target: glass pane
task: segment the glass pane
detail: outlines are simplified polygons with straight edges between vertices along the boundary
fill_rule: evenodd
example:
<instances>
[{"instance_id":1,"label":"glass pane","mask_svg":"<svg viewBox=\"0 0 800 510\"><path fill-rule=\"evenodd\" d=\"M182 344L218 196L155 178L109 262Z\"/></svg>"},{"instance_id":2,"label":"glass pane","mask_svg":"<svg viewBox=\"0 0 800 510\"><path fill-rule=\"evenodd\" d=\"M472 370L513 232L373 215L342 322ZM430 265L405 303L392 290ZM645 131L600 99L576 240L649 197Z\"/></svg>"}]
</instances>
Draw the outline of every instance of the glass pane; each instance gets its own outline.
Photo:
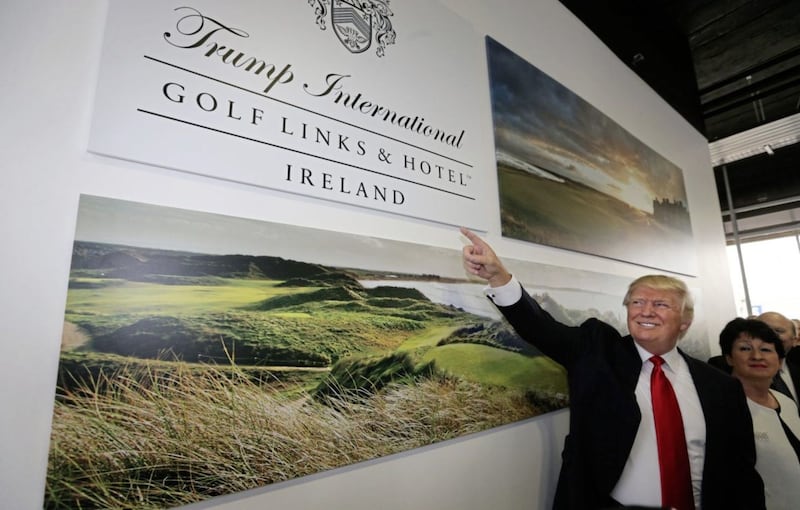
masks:
<instances>
[{"instance_id":1,"label":"glass pane","mask_svg":"<svg viewBox=\"0 0 800 510\"><path fill-rule=\"evenodd\" d=\"M777 311L790 318L800 318L800 248L797 235L741 244L741 249L753 315L768 311ZM728 245L727 250L732 281L737 308L737 315L744 317L747 313L744 291L736 247Z\"/></svg>"}]
</instances>

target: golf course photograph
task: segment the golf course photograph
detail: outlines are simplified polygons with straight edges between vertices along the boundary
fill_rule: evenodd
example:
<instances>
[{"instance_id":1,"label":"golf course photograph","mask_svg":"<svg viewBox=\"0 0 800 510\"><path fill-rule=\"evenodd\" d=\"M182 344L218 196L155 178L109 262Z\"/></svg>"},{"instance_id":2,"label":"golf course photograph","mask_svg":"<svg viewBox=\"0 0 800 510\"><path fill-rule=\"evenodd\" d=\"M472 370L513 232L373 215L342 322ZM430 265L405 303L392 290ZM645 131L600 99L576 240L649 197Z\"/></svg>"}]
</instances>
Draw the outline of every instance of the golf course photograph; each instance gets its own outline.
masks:
<instances>
[{"instance_id":1,"label":"golf course photograph","mask_svg":"<svg viewBox=\"0 0 800 510\"><path fill-rule=\"evenodd\" d=\"M413 449L540 415L567 406L566 383L562 368L520 340L504 323L481 292L481 283L469 281L460 268L458 251L82 195L73 248L55 400L45 499L45 508L172 508Z\"/></svg>"}]
</instances>

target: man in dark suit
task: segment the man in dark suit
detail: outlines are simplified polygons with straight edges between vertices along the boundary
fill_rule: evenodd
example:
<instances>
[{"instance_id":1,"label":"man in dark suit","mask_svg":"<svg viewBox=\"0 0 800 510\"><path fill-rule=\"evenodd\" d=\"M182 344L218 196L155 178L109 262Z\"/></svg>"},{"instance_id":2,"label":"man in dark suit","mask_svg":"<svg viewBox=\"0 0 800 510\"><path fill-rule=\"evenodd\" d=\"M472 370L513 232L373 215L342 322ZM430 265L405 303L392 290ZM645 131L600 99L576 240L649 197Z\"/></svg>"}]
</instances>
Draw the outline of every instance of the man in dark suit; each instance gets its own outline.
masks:
<instances>
[{"instance_id":1,"label":"man in dark suit","mask_svg":"<svg viewBox=\"0 0 800 510\"><path fill-rule=\"evenodd\" d=\"M776 375L772 388L782 392L798 403L798 390L800 390L800 350L794 349L796 337L795 325L791 320L778 312L768 311L759 315L757 319L765 323L775 332L782 342L786 355L783 359L780 370Z\"/></svg>"},{"instance_id":2,"label":"man in dark suit","mask_svg":"<svg viewBox=\"0 0 800 510\"><path fill-rule=\"evenodd\" d=\"M692 322L693 304L683 281L660 275L645 276L632 283L624 302L627 308L629 335L623 337L611 326L593 318L574 328L555 321L513 278L488 244L466 228L461 231L471 242L463 248L464 269L488 282L487 294L520 335L567 369L570 391L570 428L562 455L562 465L554 503L554 509L587 510L630 506L660 508L666 506L662 497L662 480L650 388L651 373L663 370L675 390L688 454L686 484L689 501L677 509L764 509L763 483L755 470L755 451L752 423L741 385L736 380L678 350L675 346Z\"/></svg>"}]
</instances>

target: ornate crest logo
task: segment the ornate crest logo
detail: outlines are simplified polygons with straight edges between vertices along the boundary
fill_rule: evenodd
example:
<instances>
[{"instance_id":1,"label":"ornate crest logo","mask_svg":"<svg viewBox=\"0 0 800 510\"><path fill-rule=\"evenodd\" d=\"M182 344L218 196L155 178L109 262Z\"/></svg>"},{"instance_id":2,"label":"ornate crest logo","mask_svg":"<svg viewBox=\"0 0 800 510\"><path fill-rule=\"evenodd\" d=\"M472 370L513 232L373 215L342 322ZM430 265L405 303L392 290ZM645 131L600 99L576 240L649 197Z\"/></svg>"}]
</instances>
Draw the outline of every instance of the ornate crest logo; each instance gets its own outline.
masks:
<instances>
[{"instance_id":1,"label":"ornate crest logo","mask_svg":"<svg viewBox=\"0 0 800 510\"><path fill-rule=\"evenodd\" d=\"M376 54L380 57L384 56L386 46L395 43L396 34L389 18L394 15L389 8L389 0L308 0L309 4L314 8L316 16L316 22L322 31L326 29L326 19L329 11L332 27L341 43L352 53L361 53L367 50L372 45L373 38L377 45Z\"/></svg>"}]
</instances>

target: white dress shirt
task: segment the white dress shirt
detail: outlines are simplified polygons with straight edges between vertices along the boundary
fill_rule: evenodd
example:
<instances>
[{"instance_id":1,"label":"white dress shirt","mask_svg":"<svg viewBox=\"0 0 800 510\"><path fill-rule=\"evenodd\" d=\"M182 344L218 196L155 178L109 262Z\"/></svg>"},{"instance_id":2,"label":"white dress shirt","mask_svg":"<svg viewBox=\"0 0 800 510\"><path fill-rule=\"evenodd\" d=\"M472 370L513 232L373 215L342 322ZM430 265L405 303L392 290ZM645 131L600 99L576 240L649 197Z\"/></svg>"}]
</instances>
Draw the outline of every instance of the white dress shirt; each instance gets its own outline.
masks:
<instances>
[{"instance_id":1,"label":"white dress shirt","mask_svg":"<svg viewBox=\"0 0 800 510\"><path fill-rule=\"evenodd\" d=\"M485 286L484 292L496 306L509 306L517 302L522 296L522 290L521 285L516 278L512 275L511 280L505 285L498 287Z\"/></svg>"},{"instance_id":2,"label":"white dress shirt","mask_svg":"<svg viewBox=\"0 0 800 510\"><path fill-rule=\"evenodd\" d=\"M617 501L626 505L661 506L661 490L655 427L650 388L650 381L653 365L648 359L653 355L634 343L642 359L643 364L635 390L636 399L640 409L642 417L633 445L624 469L616 486L611 495ZM700 510L700 496L705 454L706 431L703 411L687 363L677 350L673 349L661 356L665 361L662 367L675 392L681 412L689 459L695 505L696 510Z\"/></svg>"}]
</instances>

